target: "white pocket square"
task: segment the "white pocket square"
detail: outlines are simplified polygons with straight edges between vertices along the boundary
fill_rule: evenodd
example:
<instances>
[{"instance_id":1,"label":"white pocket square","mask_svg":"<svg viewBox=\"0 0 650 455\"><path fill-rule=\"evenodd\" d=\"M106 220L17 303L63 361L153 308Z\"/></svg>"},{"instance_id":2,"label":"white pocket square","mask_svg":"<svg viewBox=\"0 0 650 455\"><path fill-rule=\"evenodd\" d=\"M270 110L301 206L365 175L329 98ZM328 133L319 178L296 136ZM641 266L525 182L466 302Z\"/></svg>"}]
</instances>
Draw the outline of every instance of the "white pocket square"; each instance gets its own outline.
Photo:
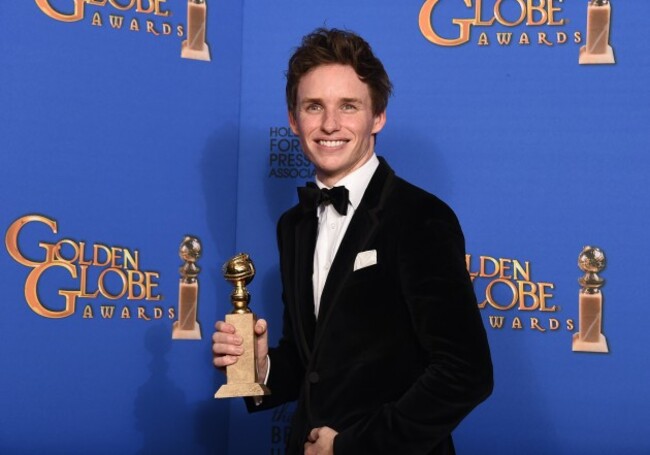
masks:
<instances>
[{"instance_id":1,"label":"white pocket square","mask_svg":"<svg viewBox=\"0 0 650 455\"><path fill-rule=\"evenodd\" d=\"M368 267L377 264L377 250L369 250L367 251L359 252L356 257L354 264L354 271Z\"/></svg>"}]
</instances>

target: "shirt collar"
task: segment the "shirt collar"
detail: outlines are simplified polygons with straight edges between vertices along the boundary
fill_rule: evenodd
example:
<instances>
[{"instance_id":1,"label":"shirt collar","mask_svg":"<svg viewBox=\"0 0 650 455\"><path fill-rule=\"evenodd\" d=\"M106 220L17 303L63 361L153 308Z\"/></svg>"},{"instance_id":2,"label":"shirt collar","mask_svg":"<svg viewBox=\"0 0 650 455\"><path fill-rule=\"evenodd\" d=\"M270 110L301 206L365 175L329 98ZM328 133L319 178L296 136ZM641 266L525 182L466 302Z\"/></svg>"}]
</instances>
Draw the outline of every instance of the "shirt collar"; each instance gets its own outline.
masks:
<instances>
[{"instance_id":1,"label":"shirt collar","mask_svg":"<svg viewBox=\"0 0 650 455\"><path fill-rule=\"evenodd\" d=\"M370 159L360 167L337 182L334 186L345 186L349 192L349 200L355 211L357 209L368 185L379 164L377 156L373 153ZM327 186L325 185L316 178L316 184L321 188L327 188Z\"/></svg>"}]
</instances>

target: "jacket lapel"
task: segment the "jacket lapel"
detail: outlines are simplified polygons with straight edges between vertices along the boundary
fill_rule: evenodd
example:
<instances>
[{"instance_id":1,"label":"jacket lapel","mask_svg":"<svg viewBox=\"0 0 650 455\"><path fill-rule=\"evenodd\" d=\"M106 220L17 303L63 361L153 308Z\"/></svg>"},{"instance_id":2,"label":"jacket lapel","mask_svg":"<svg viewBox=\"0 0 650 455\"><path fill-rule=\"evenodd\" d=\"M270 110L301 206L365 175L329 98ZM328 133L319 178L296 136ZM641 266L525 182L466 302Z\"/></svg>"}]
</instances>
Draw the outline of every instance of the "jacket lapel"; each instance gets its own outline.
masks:
<instances>
[{"instance_id":1,"label":"jacket lapel","mask_svg":"<svg viewBox=\"0 0 650 455\"><path fill-rule=\"evenodd\" d=\"M302 359L306 365L310 356L313 343L316 322L314 312L313 289L312 279L313 271L313 258L316 241L317 229L317 220L316 211L312 210L304 214L296 226L294 250L295 257L294 280L294 313L298 317L293 322L296 326L301 346L300 352L306 356Z\"/></svg>"},{"instance_id":2,"label":"jacket lapel","mask_svg":"<svg viewBox=\"0 0 650 455\"><path fill-rule=\"evenodd\" d=\"M380 164L371 180L343 238L331 267L322 293L313 349L316 349L329 319L339 301L339 295L344 285L353 272L353 266L356 256L360 251L364 251L374 235L379 222L379 216L385 200L390 191L394 173L384 159L380 157ZM313 270L313 262L308 269ZM313 261L313 247L311 255ZM308 281L311 282L311 274Z\"/></svg>"}]
</instances>

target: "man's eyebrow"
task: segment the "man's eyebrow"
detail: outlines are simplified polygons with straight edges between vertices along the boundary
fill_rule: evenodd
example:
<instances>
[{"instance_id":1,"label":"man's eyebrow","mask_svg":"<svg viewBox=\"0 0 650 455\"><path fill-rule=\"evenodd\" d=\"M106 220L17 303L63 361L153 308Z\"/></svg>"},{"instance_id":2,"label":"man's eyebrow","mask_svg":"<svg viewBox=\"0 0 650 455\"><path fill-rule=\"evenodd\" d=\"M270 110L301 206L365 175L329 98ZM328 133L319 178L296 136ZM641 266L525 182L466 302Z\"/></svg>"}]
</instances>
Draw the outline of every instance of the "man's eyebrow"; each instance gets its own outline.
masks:
<instances>
[{"instance_id":1,"label":"man's eyebrow","mask_svg":"<svg viewBox=\"0 0 650 455\"><path fill-rule=\"evenodd\" d=\"M319 98L306 98L302 100L300 104L302 105L314 103L321 104L322 102L323 101Z\"/></svg>"},{"instance_id":2,"label":"man's eyebrow","mask_svg":"<svg viewBox=\"0 0 650 455\"><path fill-rule=\"evenodd\" d=\"M313 97L315 98L307 98L303 99L300 103L302 105L310 104L314 103L321 104L323 103L323 100L320 98ZM342 103L352 103L363 104L362 100L358 98L350 97L348 98L341 98L340 101Z\"/></svg>"}]
</instances>

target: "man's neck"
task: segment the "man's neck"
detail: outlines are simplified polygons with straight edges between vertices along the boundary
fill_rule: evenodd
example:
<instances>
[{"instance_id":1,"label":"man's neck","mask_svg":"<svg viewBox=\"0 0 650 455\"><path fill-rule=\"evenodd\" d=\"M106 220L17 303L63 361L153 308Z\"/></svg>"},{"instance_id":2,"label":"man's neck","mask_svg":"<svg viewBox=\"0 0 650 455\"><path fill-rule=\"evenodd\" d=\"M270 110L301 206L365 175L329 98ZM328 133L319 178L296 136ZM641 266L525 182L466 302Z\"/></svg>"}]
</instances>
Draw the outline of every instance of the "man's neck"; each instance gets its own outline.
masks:
<instances>
[{"instance_id":1,"label":"man's neck","mask_svg":"<svg viewBox=\"0 0 650 455\"><path fill-rule=\"evenodd\" d=\"M351 170L344 174L340 175L332 175L320 174L317 170L316 176L317 182L328 188L331 188L337 185L340 181L353 174L366 165L371 158L376 154L372 151L365 155L361 161L354 166Z\"/></svg>"}]
</instances>

